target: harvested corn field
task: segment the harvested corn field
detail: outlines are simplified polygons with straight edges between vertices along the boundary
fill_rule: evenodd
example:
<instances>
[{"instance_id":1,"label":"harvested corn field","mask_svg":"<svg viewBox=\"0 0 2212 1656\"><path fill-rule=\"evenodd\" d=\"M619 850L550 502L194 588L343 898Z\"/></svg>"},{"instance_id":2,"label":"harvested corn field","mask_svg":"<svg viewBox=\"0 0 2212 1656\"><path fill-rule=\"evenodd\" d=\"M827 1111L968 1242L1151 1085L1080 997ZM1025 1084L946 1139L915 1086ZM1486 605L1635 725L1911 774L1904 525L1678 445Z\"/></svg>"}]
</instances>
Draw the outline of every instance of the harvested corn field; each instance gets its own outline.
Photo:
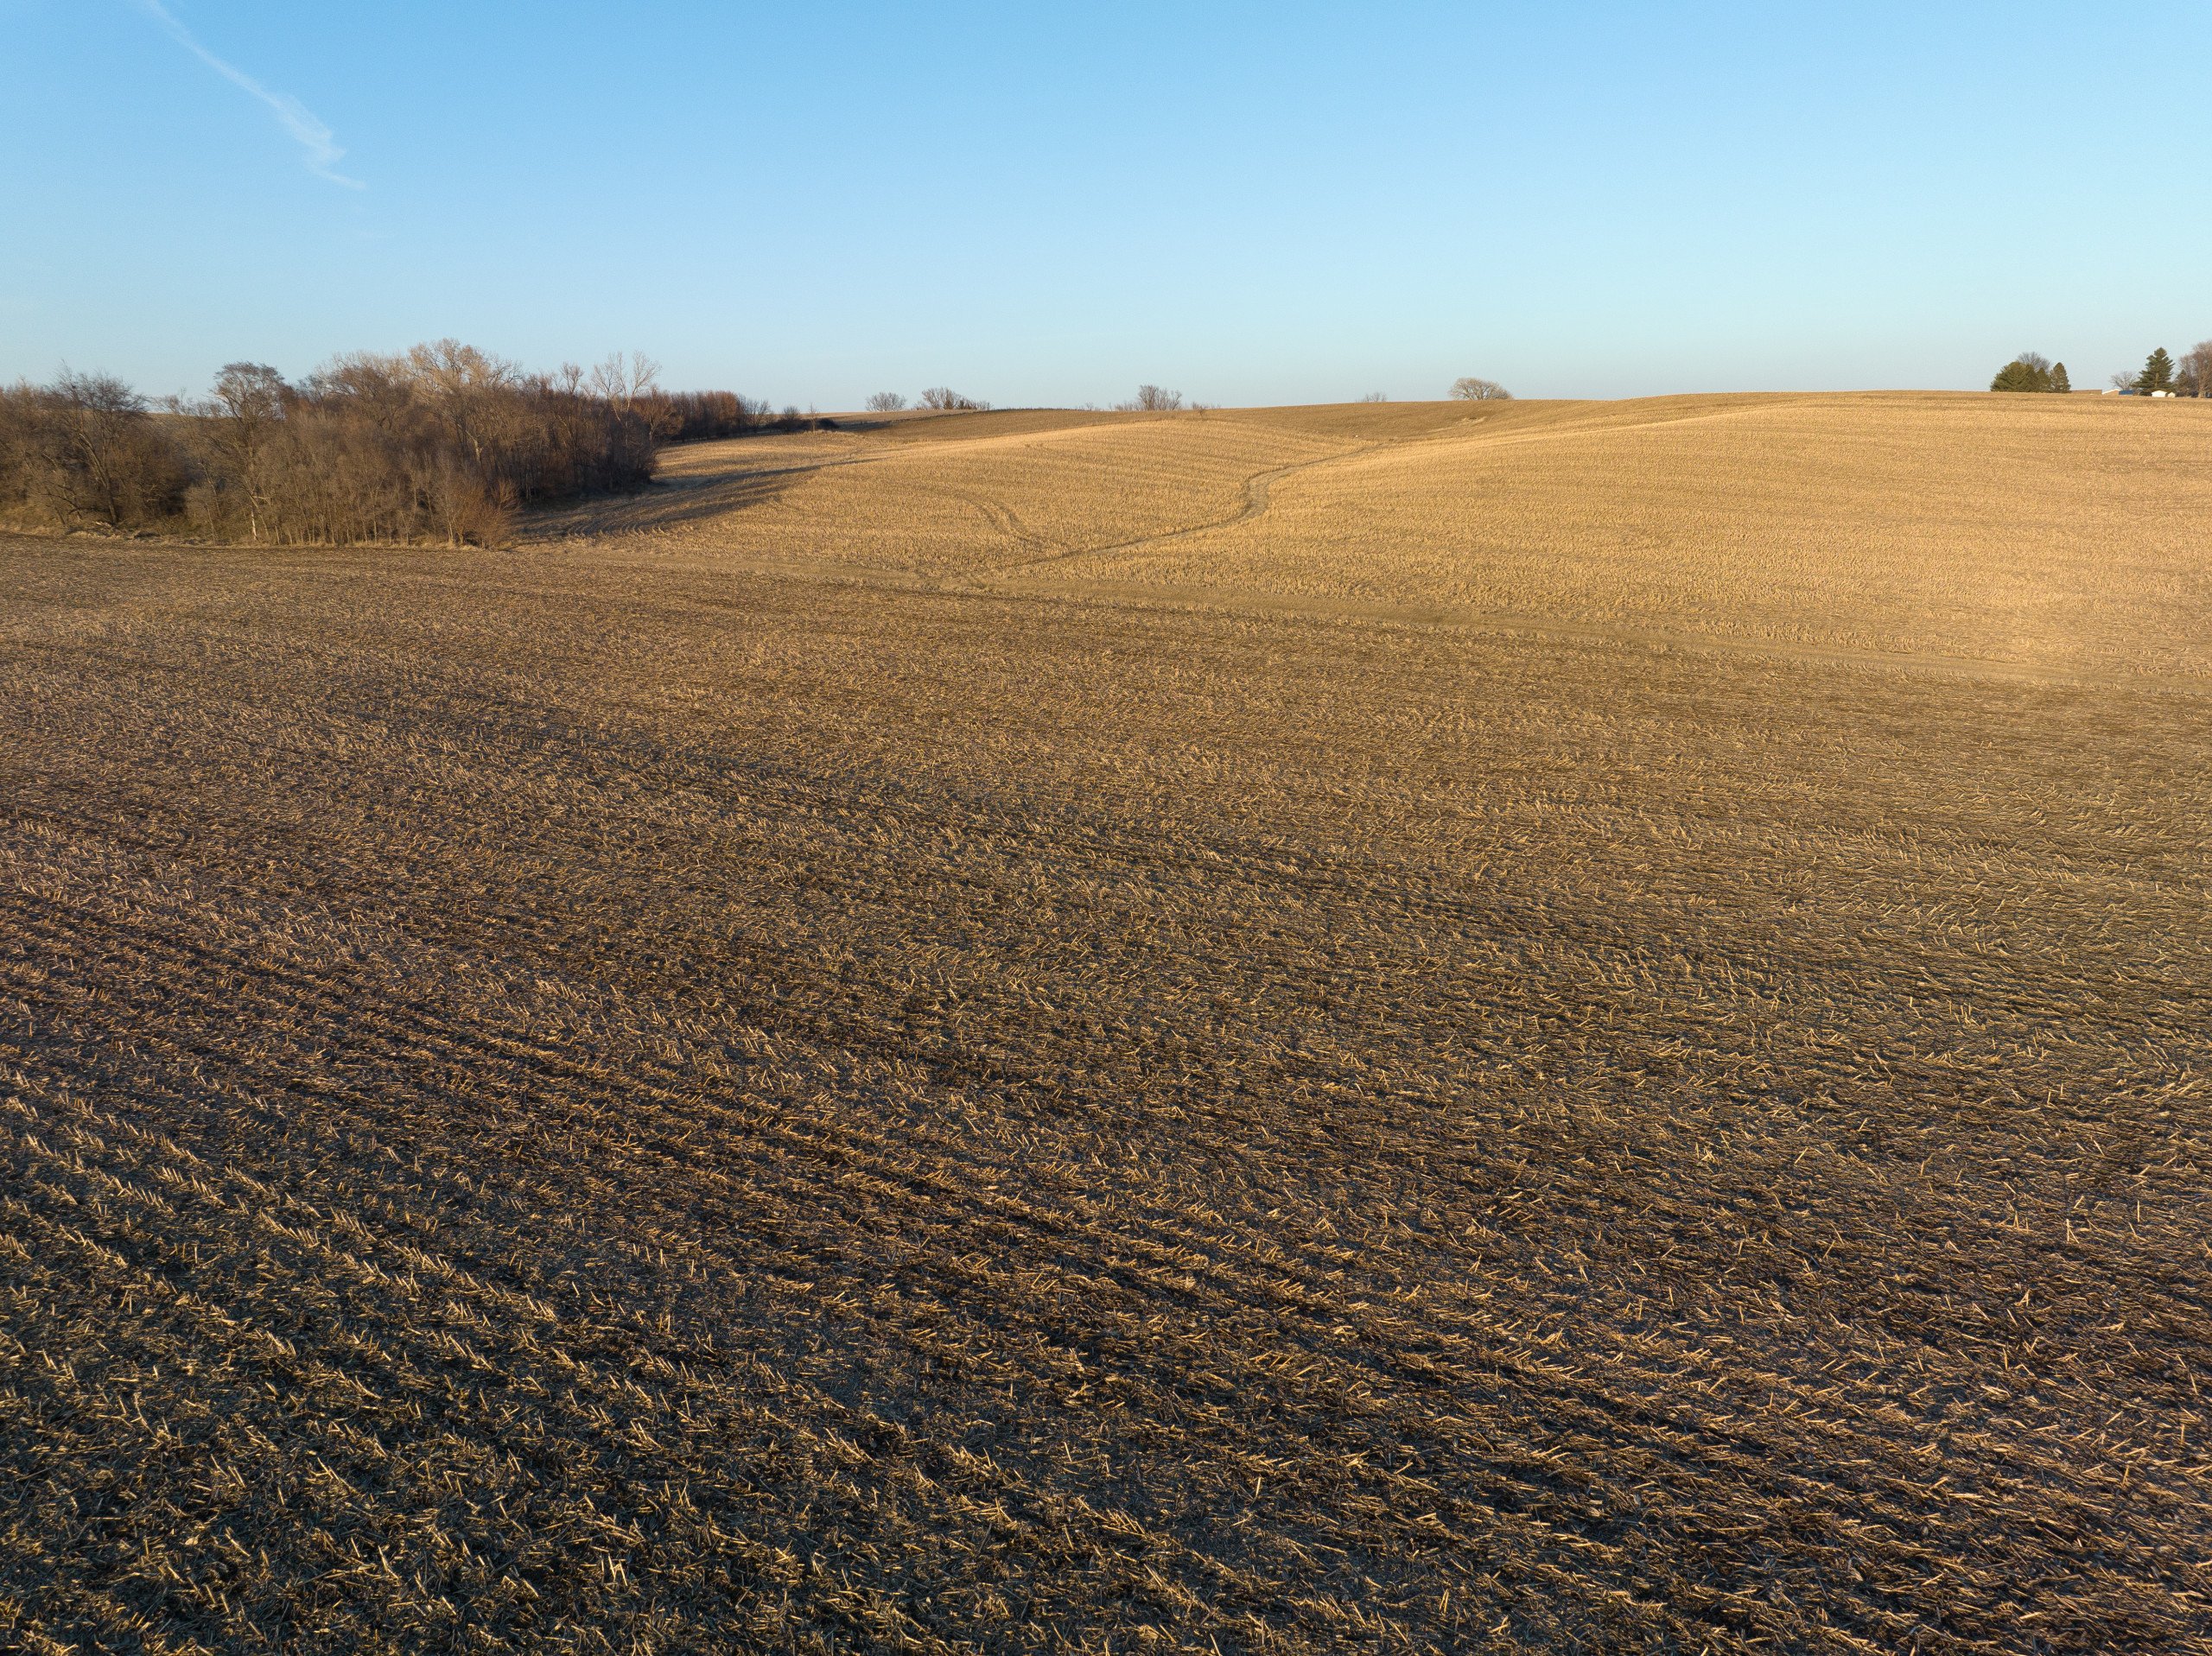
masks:
<instances>
[{"instance_id":1,"label":"harvested corn field","mask_svg":"<svg viewBox=\"0 0 2212 1656\"><path fill-rule=\"evenodd\" d=\"M2194 409L2037 399L1833 397L1218 412L1165 418L986 413L696 447L635 500L548 518L517 552L269 551L88 541L0 541L0 1634L28 1650L2212 1651L2208 1432L2212 682L2202 537L2212 428Z\"/></svg>"}]
</instances>

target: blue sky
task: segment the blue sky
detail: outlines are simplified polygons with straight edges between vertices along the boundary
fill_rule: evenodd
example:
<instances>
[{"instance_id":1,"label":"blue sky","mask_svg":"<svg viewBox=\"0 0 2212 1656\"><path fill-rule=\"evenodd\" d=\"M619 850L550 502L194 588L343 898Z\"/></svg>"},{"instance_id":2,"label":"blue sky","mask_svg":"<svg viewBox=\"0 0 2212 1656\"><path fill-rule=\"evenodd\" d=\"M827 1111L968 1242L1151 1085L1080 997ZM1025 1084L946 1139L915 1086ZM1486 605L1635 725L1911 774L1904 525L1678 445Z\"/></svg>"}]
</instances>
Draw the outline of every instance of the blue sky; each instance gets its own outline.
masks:
<instances>
[{"instance_id":1,"label":"blue sky","mask_svg":"<svg viewBox=\"0 0 2212 1656\"><path fill-rule=\"evenodd\" d=\"M940 382L1003 404L1113 401L1145 379L1228 403L1435 397L1462 372L1497 378L1524 396L1619 396L1719 389L1975 386L2022 347L2065 359L2081 384L2212 333L2212 130L2197 84L2212 56L2212 6L2177 5L892 5L241 0L0 0L0 378L104 368L156 392L194 389L238 357L302 373L332 353L452 334L537 366L641 348L677 386L726 386L825 409Z\"/></svg>"}]
</instances>

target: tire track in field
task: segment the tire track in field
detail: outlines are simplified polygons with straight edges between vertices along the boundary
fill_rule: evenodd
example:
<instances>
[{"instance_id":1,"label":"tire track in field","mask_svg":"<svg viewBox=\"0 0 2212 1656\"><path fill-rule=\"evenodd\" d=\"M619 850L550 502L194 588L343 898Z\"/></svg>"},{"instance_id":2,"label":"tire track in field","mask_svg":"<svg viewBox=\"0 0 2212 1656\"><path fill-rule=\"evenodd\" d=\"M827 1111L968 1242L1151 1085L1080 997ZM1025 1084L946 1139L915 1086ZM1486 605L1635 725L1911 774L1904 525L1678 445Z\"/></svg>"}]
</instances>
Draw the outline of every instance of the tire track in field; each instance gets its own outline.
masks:
<instances>
[{"instance_id":1,"label":"tire track in field","mask_svg":"<svg viewBox=\"0 0 2212 1656\"><path fill-rule=\"evenodd\" d=\"M1009 507L979 493L919 483L916 486L962 500L1003 537L1034 549L1036 555L995 565L974 575L924 575L829 560L753 559L732 551L724 560L752 574L963 597L1101 603L1118 607L1227 612L1266 619L1425 628L1563 643L1623 644L1662 653L1694 653L1827 668L2197 697L2212 695L2212 677L2055 666L2022 661L1715 633L1688 628L1592 621L1452 605L1281 593L1264 588L1090 579L1041 573L1090 557L1145 550L1258 519L1270 508L1272 485L1281 479L1411 442L1443 441L1425 436L1389 441L1262 471L1243 481L1243 504L1228 513L1173 529L1103 544L1063 549L1023 523ZM698 525L686 523L612 531L619 538L680 534ZM1500 434L1486 445L1556 441L1575 432ZM866 463L892 456L871 455L788 470L808 471ZM1661 421L1599 430L1660 428L1688 422ZM711 608L718 600L701 597L693 602ZM1713 420L1737 417L1733 412L1699 417Z\"/></svg>"},{"instance_id":2,"label":"tire track in field","mask_svg":"<svg viewBox=\"0 0 2212 1656\"><path fill-rule=\"evenodd\" d=\"M956 500L978 513L1001 536L1043 555L1039 561L1048 561L1058 552L1058 543L1026 526L1011 507L982 493L942 484L911 481L916 491Z\"/></svg>"},{"instance_id":3,"label":"tire track in field","mask_svg":"<svg viewBox=\"0 0 2212 1656\"><path fill-rule=\"evenodd\" d=\"M1247 477L1242 483L1243 504L1227 513L1194 523L1111 542L1055 551L1043 555L998 565L977 578L989 588L1036 569L1087 557L1154 547L1214 530L1233 527L1262 517L1268 509L1273 485L1283 478L1325 466L1339 463L1397 445L1402 440L1385 440L1313 459L1268 468ZM951 590L960 590L959 584L951 583Z\"/></svg>"},{"instance_id":4,"label":"tire track in field","mask_svg":"<svg viewBox=\"0 0 2212 1656\"><path fill-rule=\"evenodd\" d=\"M1212 530L1236 527L1262 517L1269 508L1273 484L1287 477L1390 449L1425 444L1455 443L1478 449L1561 439L1598 432L1633 431L1738 417L1757 410L1731 409L1713 413L1616 424L1599 422L1530 432L1511 429L1498 433L1468 432L1448 428L1358 444L1331 454L1263 469L1243 480L1243 504L1228 514L1176 528L1106 543L1065 549L996 567L982 579L995 586L1019 577L1028 571L1078 559L1118 552L1135 552ZM1016 538L1036 542L1038 537L1017 532Z\"/></svg>"}]
</instances>

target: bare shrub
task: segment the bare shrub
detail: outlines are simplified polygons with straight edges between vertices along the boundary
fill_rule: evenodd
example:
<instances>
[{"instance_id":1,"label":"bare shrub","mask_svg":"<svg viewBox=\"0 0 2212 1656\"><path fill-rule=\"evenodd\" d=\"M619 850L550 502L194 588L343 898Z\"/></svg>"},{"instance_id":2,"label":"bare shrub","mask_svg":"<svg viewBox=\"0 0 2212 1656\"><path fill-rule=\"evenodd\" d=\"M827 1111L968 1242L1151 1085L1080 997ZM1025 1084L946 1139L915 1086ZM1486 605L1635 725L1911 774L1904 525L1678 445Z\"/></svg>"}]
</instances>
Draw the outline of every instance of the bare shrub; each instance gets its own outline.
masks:
<instances>
[{"instance_id":1,"label":"bare shrub","mask_svg":"<svg viewBox=\"0 0 2212 1656\"><path fill-rule=\"evenodd\" d=\"M982 411L988 409L988 403L969 397L944 386L927 388L920 395L920 406L925 409L940 411Z\"/></svg>"},{"instance_id":2,"label":"bare shrub","mask_svg":"<svg viewBox=\"0 0 2212 1656\"><path fill-rule=\"evenodd\" d=\"M434 530L442 532L448 545L504 545L511 526L512 489L500 487L459 461L457 455L441 455L428 473L423 498Z\"/></svg>"},{"instance_id":3,"label":"bare shrub","mask_svg":"<svg viewBox=\"0 0 2212 1656\"><path fill-rule=\"evenodd\" d=\"M1511 400L1512 393L1497 382L1476 377L1462 377L1454 382L1449 392L1452 398L1462 400Z\"/></svg>"}]
</instances>

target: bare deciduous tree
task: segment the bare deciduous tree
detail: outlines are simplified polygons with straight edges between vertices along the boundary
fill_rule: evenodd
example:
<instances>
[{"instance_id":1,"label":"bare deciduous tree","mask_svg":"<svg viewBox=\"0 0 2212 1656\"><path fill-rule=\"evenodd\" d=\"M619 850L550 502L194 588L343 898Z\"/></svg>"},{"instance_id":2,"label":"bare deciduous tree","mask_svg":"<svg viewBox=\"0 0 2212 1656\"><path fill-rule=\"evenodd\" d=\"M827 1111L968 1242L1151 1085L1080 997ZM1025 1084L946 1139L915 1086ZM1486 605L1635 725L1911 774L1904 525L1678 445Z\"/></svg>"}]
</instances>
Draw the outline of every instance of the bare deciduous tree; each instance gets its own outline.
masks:
<instances>
[{"instance_id":1,"label":"bare deciduous tree","mask_svg":"<svg viewBox=\"0 0 2212 1656\"><path fill-rule=\"evenodd\" d=\"M283 418L291 390L276 370L266 365L237 362L226 365L219 374L205 411L211 416L215 443L222 450L246 504L249 539L260 541L265 499L263 458L277 422Z\"/></svg>"},{"instance_id":2,"label":"bare deciduous tree","mask_svg":"<svg viewBox=\"0 0 2212 1656\"><path fill-rule=\"evenodd\" d=\"M618 408L628 408L657 389L661 365L643 353L617 352L593 368L588 380L593 393Z\"/></svg>"},{"instance_id":3,"label":"bare deciduous tree","mask_svg":"<svg viewBox=\"0 0 2212 1656\"><path fill-rule=\"evenodd\" d=\"M144 398L113 376L78 374L65 369L52 385L31 392L26 434L30 492L51 517L64 523L87 522L126 528L175 511L188 480L181 455L153 422Z\"/></svg>"},{"instance_id":4,"label":"bare deciduous tree","mask_svg":"<svg viewBox=\"0 0 2212 1656\"><path fill-rule=\"evenodd\" d=\"M400 371L425 400L435 416L467 447L480 470L492 435L486 428L500 394L514 386L521 377L514 365L451 338L413 346L400 361Z\"/></svg>"},{"instance_id":5,"label":"bare deciduous tree","mask_svg":"<svg viewBox=\"0 0 2212 1656\"><path fill-rule=\"evenodd\" d=\"M315 399L343 398L349 408L385 433L394 433L410 418L414 404L405 358L354 352L337 356L309 377L304 389Z\"/></svg>"},{"instance_id":6,"label":"bare deciduous tree","mask_svg":"<svg viewBox=\"0 0 2212 1656\"><path fill-rule=\"evenodd\" d=\"M729 391L670 392L655 389L645 401L654 435L664 441L681 441L742 435L769 425L775 415L766 401Z\"/></svg>"},{"instance_id":7,"label":"bare deciduous tree","mask_svg":"<svg viewBox=\"0 0 2212 1656\"><path fill-rule=\"evenodd\" d=\"M2179 358L2176 388L2185 394L2201 397L2212 397L2212 339L2197 343Z\"/></svg>"},{"instance_id":8,"label":"bare deciduous tree","mask_svg":"<svg viewBox=\"0 0 2212 1656\"><path fill-rule=\"evenodd\" d=\"M14 387L0 387L0 511L23 504L32 493L39 391L21 381Z\"/></svg>"},{"instance_id":9,"label":"bare deciduous tree","mask_svg":"<svg viewBox=\"0 0 2212 1656\"><path fill-rule=\"evenodd\" d=\"M879 391L869 396L865 402L867 409L873 412L888 412L904 409L906 405L906 399L903 394L893 391Z\"/></svg>"},{"instance_id":10,"label":"bare deciduous tree","mask_svg":"<svg viewBox=\"0 0 2212 1656\"><path fill-rule=\"evenodd\" d=\"M988 403L967 397L944 386L927 388L921 393L920 403L923 408L940 411L980 411L988 408Z\"/></svg>"},{"instance_id":11,"label":"bare deciduous tree","mask_svg":"<svg viewBox=\"0 0 2212 1656\"><path fill-rule=\"evenodd\" d=\"M731 392L666 393L658 389L658 365L641 355L617 356L590 373L573 364L538 375L448 339L392 356L359 353L336 358L296 385L265 364L229 363L204 400L167 399L158 417L133 389L111 377L63 372L51 385L0 387L0 511L56 523L131 526L186 520L209 535L290 544L423 541L493 545L504 538L511 512L531 503L640 487L652 481L658 446L672 435L722 436L760 428L771 419L766 404Z\"/></svg>"},{"instance_id":12,"label":"bare deciduous tree","mask_svg":"<svg viewBox=\"0 0 2212 1656\"><path fill-rule=\"evenodd\" d=\"M1452 398L1464 400L1511 400L1512 394L1497 382L1474 377L1462 377L1453 383L1450 393Z\"/></svg>"},{"instance_id":13,"label":"bare deciduous tree","mask_svg":"<svg viewBox=\"0 0 2212 1656\"><path fill-rule=\"evenodd\" d=\"M1185 405L1182 393L1148 384L1140 386L1135 397L1128 402L1116 405L1122 411L1165 412L1181 409Z\"/></svg>"},{"instance_id":14,"label":"bare deciduous tree","mask_svg":"<svg viewBox=\"0 0 2212 1656\"><path fill-rule=\"evenodd\" d=\"M1365 393L1359 400L1363 403L1387 403L1389 400L1388 394L1380 390Z\"/></svg>"}]
</instances>

